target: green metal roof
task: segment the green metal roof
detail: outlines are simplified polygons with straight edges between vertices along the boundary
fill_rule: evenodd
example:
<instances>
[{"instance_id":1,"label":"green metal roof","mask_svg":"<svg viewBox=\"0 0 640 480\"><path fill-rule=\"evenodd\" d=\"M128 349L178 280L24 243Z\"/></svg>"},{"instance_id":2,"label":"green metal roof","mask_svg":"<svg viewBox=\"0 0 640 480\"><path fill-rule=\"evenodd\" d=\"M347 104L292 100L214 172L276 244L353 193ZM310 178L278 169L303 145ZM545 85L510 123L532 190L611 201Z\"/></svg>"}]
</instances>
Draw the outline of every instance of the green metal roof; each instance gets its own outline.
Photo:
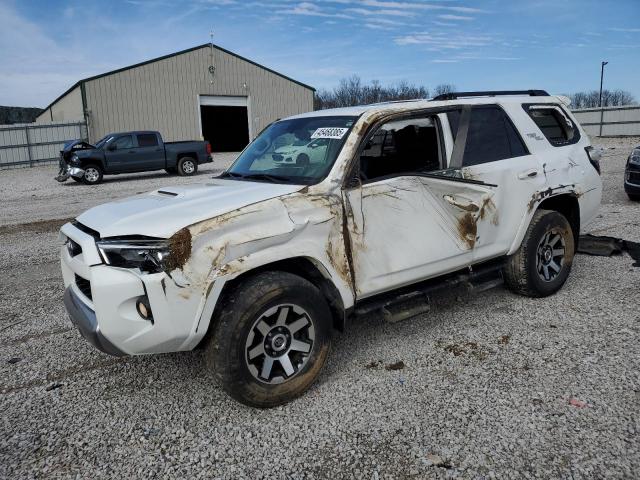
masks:
<instances>
[{"instance_id":1,"label":"green metal roof","mask_svg":"<svg viewBox=\"0 0 640 480\"><path fill-rule=\"evenodd\" d=\"M310 90L315 92L315 88L291 78L278 72L232 52L216 45L211 43L207 43L170 54L155 58L139 63L124 67L101 74L79 80L47 106L38 117L77 87L87 82L132 69L194 51L199 49L212 47L218 50L247 62Z\"/></svg>"}]
</instances>

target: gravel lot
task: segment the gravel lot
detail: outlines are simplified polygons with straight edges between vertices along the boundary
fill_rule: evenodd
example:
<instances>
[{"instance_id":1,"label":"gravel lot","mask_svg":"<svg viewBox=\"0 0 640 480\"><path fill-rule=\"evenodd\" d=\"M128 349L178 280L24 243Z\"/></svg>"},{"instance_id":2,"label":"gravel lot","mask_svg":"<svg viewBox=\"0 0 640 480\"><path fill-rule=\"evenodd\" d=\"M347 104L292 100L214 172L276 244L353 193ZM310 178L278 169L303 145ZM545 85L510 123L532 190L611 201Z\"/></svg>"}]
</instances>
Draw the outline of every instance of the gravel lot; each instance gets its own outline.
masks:
<instances>
[{"instance_id":1,"label":"gravel lot","mask_svg":"<svg viewBox=\"0 0 640 480\"><path fill-rule=\"evenodd\" d=\"M118 359L101 354L84 341L67 319L62 302L63 287L58 264L57 219L71 218L94 204L170 184L197 182L229 163L233 156L224 156L204 168L196 179L154 174L107 177L105 184L95 187L53 181L56 166L0 171L0 367L1 377L0 478L60 477L268 478L636 478L640 469L640 364L638 295L640 272L628 257L577 257L568 283L556 296L537 300L516 296L501 288L435 305L428 313L396 324L387 324L376 318L360 318L335 337L333 351L318 383L306 395L286 406L266 411L246 408L228 399L205 371L201 352ZM621 187L624 161L636 139L597 139L608 150L602 163L605 190L601 215L584 231L640 241L640 205L629 202Z\"/></svg>"}]
</instances>

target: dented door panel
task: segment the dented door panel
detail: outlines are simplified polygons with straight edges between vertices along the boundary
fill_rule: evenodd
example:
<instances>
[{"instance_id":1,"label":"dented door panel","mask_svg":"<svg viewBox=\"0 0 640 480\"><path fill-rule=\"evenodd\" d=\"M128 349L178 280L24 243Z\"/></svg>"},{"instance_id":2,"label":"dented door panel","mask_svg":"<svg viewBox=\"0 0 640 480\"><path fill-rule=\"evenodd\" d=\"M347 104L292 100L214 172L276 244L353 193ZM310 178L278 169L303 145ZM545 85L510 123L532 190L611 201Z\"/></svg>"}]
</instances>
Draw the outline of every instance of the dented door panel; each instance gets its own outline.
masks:
<instances>
[{"instance_id":1,"label":"dented door panel","mask_svg":"<svg viewBox=\"0 0 640 480\"><path fill-rule=\"evenodd\" d=\"M455 270L471 262L476 233L476 225L485 221L482 206L492 195L491 187L453 180L416 176L401 176L365 185L345 191L345 201L348 206L348 220L357 298L361 298L437 275Z\"/></svg>"}]
</instances>

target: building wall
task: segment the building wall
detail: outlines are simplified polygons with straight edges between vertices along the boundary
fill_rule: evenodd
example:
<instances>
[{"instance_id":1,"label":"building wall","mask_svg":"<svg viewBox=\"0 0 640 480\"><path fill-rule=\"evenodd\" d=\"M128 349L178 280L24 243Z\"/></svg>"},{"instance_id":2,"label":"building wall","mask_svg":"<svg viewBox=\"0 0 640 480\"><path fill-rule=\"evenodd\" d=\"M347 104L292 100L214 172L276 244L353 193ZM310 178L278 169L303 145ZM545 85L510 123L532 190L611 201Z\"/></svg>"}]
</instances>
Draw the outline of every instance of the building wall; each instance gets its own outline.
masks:
<instances>
[{"instance_id":1,"label":"building wall","mask_svg":"<svg viewBox=\"0 0 640 480\"><path fill-rule=\"evenodd\" d=\"M82 87L78 86L38 116L35 123L39 124L50 123L58 123L80 121L84 121L81 88Z\"/></svg>"},{"instance_id":2,"label":"building wall","mask_svg":"<svg viewBox=\"0 0 640 480\"><path fill-rule=\"evenodd\" d=\"M199 49L86 82L85 87L89 121L90 139L94 141L110 132L147 129L160 131L167 141L201 139L199 95L249 96L248 111L251 124L250 132L254 135L275 119L313 110L313 91L298 84L218 49L213 49L215 72L213 85L208 70L211 60L211 47Z\"/></svg>"}]
</instances>

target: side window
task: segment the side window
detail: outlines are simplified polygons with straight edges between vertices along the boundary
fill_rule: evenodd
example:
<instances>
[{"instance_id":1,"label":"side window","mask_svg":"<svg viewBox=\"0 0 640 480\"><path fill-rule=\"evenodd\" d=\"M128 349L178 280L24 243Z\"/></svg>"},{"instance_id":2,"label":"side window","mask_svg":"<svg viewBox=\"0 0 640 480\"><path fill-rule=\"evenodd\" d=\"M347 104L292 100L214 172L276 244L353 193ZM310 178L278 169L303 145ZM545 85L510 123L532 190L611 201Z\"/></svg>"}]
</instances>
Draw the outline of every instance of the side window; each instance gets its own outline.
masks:
<instances>
[{"instance_id":1,"label":"side window","mask_svg":"<svg viewBox=\"0 0 640 480\"><path fill-rule=\"evenodd\" d=\"M138 147L154 147L158 145L157 135L153 134L139 134L135 136L137 137Z\"/></svg>"},{"instance_id":2,"label":"side window","mask_svg":"<svg viewBox=\"0 0 640 480\"><path fill-rule=\"evenodd\" d=\"M129 149L133 148L133 140L131 135L125 135L127 136L123 136L116 139L113 144L117 150Z\"/></svg>"},{"instance_id":3,"label":"side window","mask_svg":"<svg viewBox=\"0 0 640 480\"><path fill-rule=\"evenodd\" d=\"M553 146L562 146L574 143L578 140L579 134L574 124L564 112L557 106L530 105L525 107L526 111L543 134Z\"/></svg>"},{"instance_id":4,"label":"side window","mask_svg":"<svg viewBox=\"0 0 640 480\"><path fill-rule=\"evenodd\" d=\"M471 109L465 149L462 162L463 166L475 165L526 155L528 152L511 121L502 109L496 106L478 106ZM458 125L456 120L455 127L457 133Z\"/></svg>"},{"instance_id":5,"label":"side window","mask_svg":"<svg viewBox=\"0 0 640 480\"><path fill-rule=\"evenodd\" d=\"M363 182L377 178L416 172L425 173L445 168L442 163L440 140L436 116L395 120L386 123L379 127L374 134L368 141L360 155L360 177Z\"/></svg>"}]
</instances>

